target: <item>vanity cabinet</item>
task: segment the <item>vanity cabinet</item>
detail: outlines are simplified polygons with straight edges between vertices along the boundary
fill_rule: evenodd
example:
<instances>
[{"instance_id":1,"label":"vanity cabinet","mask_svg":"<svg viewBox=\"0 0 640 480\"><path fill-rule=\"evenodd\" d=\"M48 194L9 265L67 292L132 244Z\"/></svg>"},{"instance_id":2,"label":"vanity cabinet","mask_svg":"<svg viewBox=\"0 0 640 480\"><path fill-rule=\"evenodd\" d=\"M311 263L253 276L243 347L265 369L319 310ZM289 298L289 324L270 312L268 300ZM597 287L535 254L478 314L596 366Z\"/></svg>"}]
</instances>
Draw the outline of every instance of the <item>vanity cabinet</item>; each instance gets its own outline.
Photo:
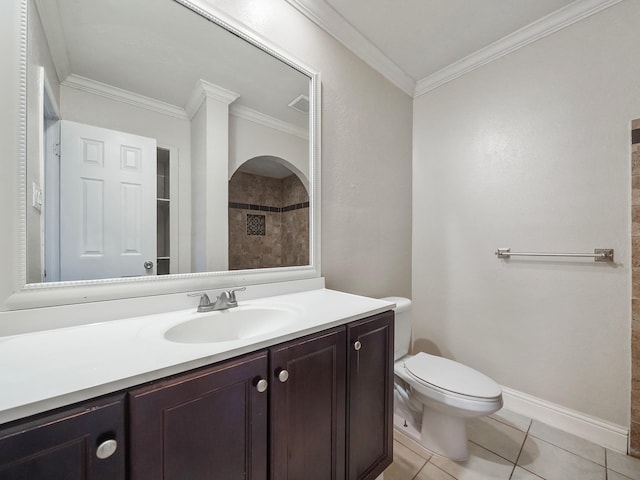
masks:
<instances>
[{"instance_id":1,"label":"vanity cabinet","mask_svg":"<svg viewBox=\"0 0 640 480\"><path fill-rule=\"evenodd\" d=\"M215 478L230 480L374 480L392 461L393 312L390 311L195 370L154 381L122 393L0 429L0 480L43 480L51 478L70 480L208 480ZM128 427L125 426L125 406L128 406ZM125 472L125 456L129 467Z\"/></svg>"},{"instance_id":2,"label":"vanity cabinet","mask_svg":"<svg viewBox=\"0 0 640 480\"><path fill-rule=\"evenodd\" d=\"M348 422L346 436L348 440L347 451L347 475L350 480L371 480L377 478L393 460L392 446L393 410L393 363L394 335L393 312L387 312L348 325Z\"/></svg>"},{"instance_id":3,"label":"vanity cabinet","mask_svg":"<svg viewBox=\"0 0 640 480\"><path fill-rule=\"evenodd\" d=\"M270 409L271 479L345 480L345 472L346 342L345 327L341 327L271 348L271 379L270 383L271 405Z\"/></svg>"},{"instance_id":4,"label":"vanity cabinet","mask_svg":"<svg viewBox=\"0 0 640 480\"><path fill-rule=\"evenodd\" d=\"M0 429L0 480L45 480L54 479L77 480L122 480L126 479L125 460L126 445L125 438L125 419L123 394L86 402L79 406L19 423Z\"/></svg>"},{"instance_id":5,"label":"vanity cabinet","mask_svg":"<svg viewBox=\"0 0 640 480\"><path fill-rule=\"evenodd\" d=\"M229 480L267 480L267 420L268 392L266 385L268 354L264 351L191 372L183 374L130 391L130 421L129 425L131 480L202 480L214 478Z\"/></svg>"}]
</instances>

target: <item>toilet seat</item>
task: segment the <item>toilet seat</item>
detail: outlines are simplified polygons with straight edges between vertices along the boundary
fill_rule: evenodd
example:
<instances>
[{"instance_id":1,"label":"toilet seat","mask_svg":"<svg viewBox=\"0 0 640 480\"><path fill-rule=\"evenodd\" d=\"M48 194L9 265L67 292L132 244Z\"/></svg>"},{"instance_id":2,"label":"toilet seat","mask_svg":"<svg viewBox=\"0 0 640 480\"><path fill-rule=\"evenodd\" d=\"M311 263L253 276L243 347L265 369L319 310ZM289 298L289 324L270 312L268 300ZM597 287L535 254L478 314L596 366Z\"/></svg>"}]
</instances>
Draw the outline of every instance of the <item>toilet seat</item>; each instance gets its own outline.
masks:
<instances>
[{"instance_id":1,"label":"toilet seat","mask_svg":"<svg viewBox=\"0 0 640 480\"><path fill-rule=\"evenodd\" d=\"M420 352L404 361L405 371L412 379L426 387L434 389L441 392L479 401L494 401L502 396L502 391L499 385L489 377L467 366L445 358L427 354L428 353Z\"/></svg>"}]
</instances>

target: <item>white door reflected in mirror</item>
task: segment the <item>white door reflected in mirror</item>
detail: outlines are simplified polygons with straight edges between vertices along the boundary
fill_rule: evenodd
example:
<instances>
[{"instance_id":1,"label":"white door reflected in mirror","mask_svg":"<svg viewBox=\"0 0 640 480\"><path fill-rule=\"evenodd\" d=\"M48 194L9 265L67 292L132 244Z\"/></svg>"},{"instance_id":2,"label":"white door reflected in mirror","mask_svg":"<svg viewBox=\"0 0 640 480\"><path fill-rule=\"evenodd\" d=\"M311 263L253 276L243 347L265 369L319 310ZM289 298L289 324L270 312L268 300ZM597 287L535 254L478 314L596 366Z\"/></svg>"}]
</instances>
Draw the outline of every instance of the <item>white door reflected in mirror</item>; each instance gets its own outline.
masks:
<instances>
[{"instance_id":1,"label":"white door reflected in mirror","mask_svg":"<svg viewBox=\"0 0 640 480\"><path fill-rule=\"evenodd\" d=\"M54 278L47 258L47 281L84 280L146 275L154 273L154 269L144 267L156 259L156 143L155 139L63 120L61 124L60 189L60 209L50 206L47 221L60 221L60 278Z\"/></svg>"}]
</instances>

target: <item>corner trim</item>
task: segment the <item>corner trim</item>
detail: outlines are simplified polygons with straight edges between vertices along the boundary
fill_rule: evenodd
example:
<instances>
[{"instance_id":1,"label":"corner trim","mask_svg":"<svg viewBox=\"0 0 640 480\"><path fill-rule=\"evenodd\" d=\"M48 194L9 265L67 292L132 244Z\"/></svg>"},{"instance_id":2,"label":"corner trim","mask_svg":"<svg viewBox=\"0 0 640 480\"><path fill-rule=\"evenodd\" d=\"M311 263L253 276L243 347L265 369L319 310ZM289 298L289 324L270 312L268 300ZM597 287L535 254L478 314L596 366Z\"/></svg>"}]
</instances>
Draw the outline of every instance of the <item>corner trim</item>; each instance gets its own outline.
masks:
<instances>
[{"instance_id":1,"label":"corner trim","mask_svg":"<svg viewBox=\"0 0 640 480\"><path fill-rule=\"evenodd\" d=\"M461 59L438 71L433 74L418 81L414 96L417 97L470 72L484 65L494 61L538 40L569 26L620 2L622 0L578 0L544 17Z\"/></svg>"},{"instance_id":2,"label":"corner trim","mask_svg":"<svg viewBox=\"0 0 640 480\"><path fill-rule=\"evenodd\" d=\"M388 80L408 95L413 97L416 85L416 81L407 74L357 30L347 22L344 18L325 2L313 2L309 0L285 0L291 5L349 49Z\"/></svg>"},{"instance_id":3,"label":"corner trim","mask_svg":"<svg viewBox=\"0 0 640 480\"><path fill-rule=\"evenodd\" d=\"M128 104L184 120L188 119L184 109L180 107L148 97L141 95L81 76L73 74L71 74L60 84L68 87L83 91Z\"/></svg>"},{"instance_id":4,"label":"corner trim","mask_svg":"<svg viewBox=\"0 0 640 480\"><path fill-rule=\"evenodd\" d=\"M629 429L625 427L564 407L516 390L503 386L503 398L505 407L515 412L556 427L564 431L593 442L606 448L625 454L627 453Z\"/></svg>"},{"instance_id":5,"label":"corner trim","mask_svg":"<svg viewBox=\"0 0 640 480\"><path fill-rule=\"evenodd\" d=\"M224 88L202 79L199 79L196 84L184 108L185 111L189 119L192 119L206 98L211 98L221 103L228 105L232 104L240 95L230 90Z\"/></svg>"},{"instance_id":6,"label":"corner trim","mask_svg":"<svg viewBox=\"0 0 640 480\"><path fill-rule=\"evenodd\" d=\"M296 136L303 139L308 140L309 136L307 129L301 128L295 125L278 119L241 105L234 105L236 104L230 106L230 114L243 119L289 134Z\"/></svg>"},{"instance_id":7,"label":"corner trim","mask_svg":"<svg viewBox=\"0 0 640 480\"><path fill-rule=\"evenodd\" d=\"M538 40L569 26L620 2L622 0L577 0L562 8L549 14L479 50L416 82L324 1L298 0L285 0L291 5L339 41L369 65L410 96L417 97Z\"/></svg>"}]
</instances>

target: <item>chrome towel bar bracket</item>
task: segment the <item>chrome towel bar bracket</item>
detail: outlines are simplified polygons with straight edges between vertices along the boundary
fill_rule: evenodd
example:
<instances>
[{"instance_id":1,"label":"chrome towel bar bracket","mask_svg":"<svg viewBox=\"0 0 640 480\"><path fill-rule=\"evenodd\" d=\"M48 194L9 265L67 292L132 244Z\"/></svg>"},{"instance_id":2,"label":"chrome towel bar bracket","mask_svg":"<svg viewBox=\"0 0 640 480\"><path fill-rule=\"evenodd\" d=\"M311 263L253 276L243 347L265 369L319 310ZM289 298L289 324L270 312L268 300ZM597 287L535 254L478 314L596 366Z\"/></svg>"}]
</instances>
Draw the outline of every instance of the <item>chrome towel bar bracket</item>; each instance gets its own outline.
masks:
<instances>
[{"instance_id":1,"label":"chrome towel bar bracket","mask_svg":"<svg viewBox=\"0 0 640 480\"><path fill-rule=\"evenodd\" d=\"M594 249L594 253L545 253L523 252L511 252L510 248L498 248L495 254L498 258L508 259L512 256L526 256L559 257L581 257L594 258L595 262L614 262L614 249Z\"/></svg>"}]
</instances>

